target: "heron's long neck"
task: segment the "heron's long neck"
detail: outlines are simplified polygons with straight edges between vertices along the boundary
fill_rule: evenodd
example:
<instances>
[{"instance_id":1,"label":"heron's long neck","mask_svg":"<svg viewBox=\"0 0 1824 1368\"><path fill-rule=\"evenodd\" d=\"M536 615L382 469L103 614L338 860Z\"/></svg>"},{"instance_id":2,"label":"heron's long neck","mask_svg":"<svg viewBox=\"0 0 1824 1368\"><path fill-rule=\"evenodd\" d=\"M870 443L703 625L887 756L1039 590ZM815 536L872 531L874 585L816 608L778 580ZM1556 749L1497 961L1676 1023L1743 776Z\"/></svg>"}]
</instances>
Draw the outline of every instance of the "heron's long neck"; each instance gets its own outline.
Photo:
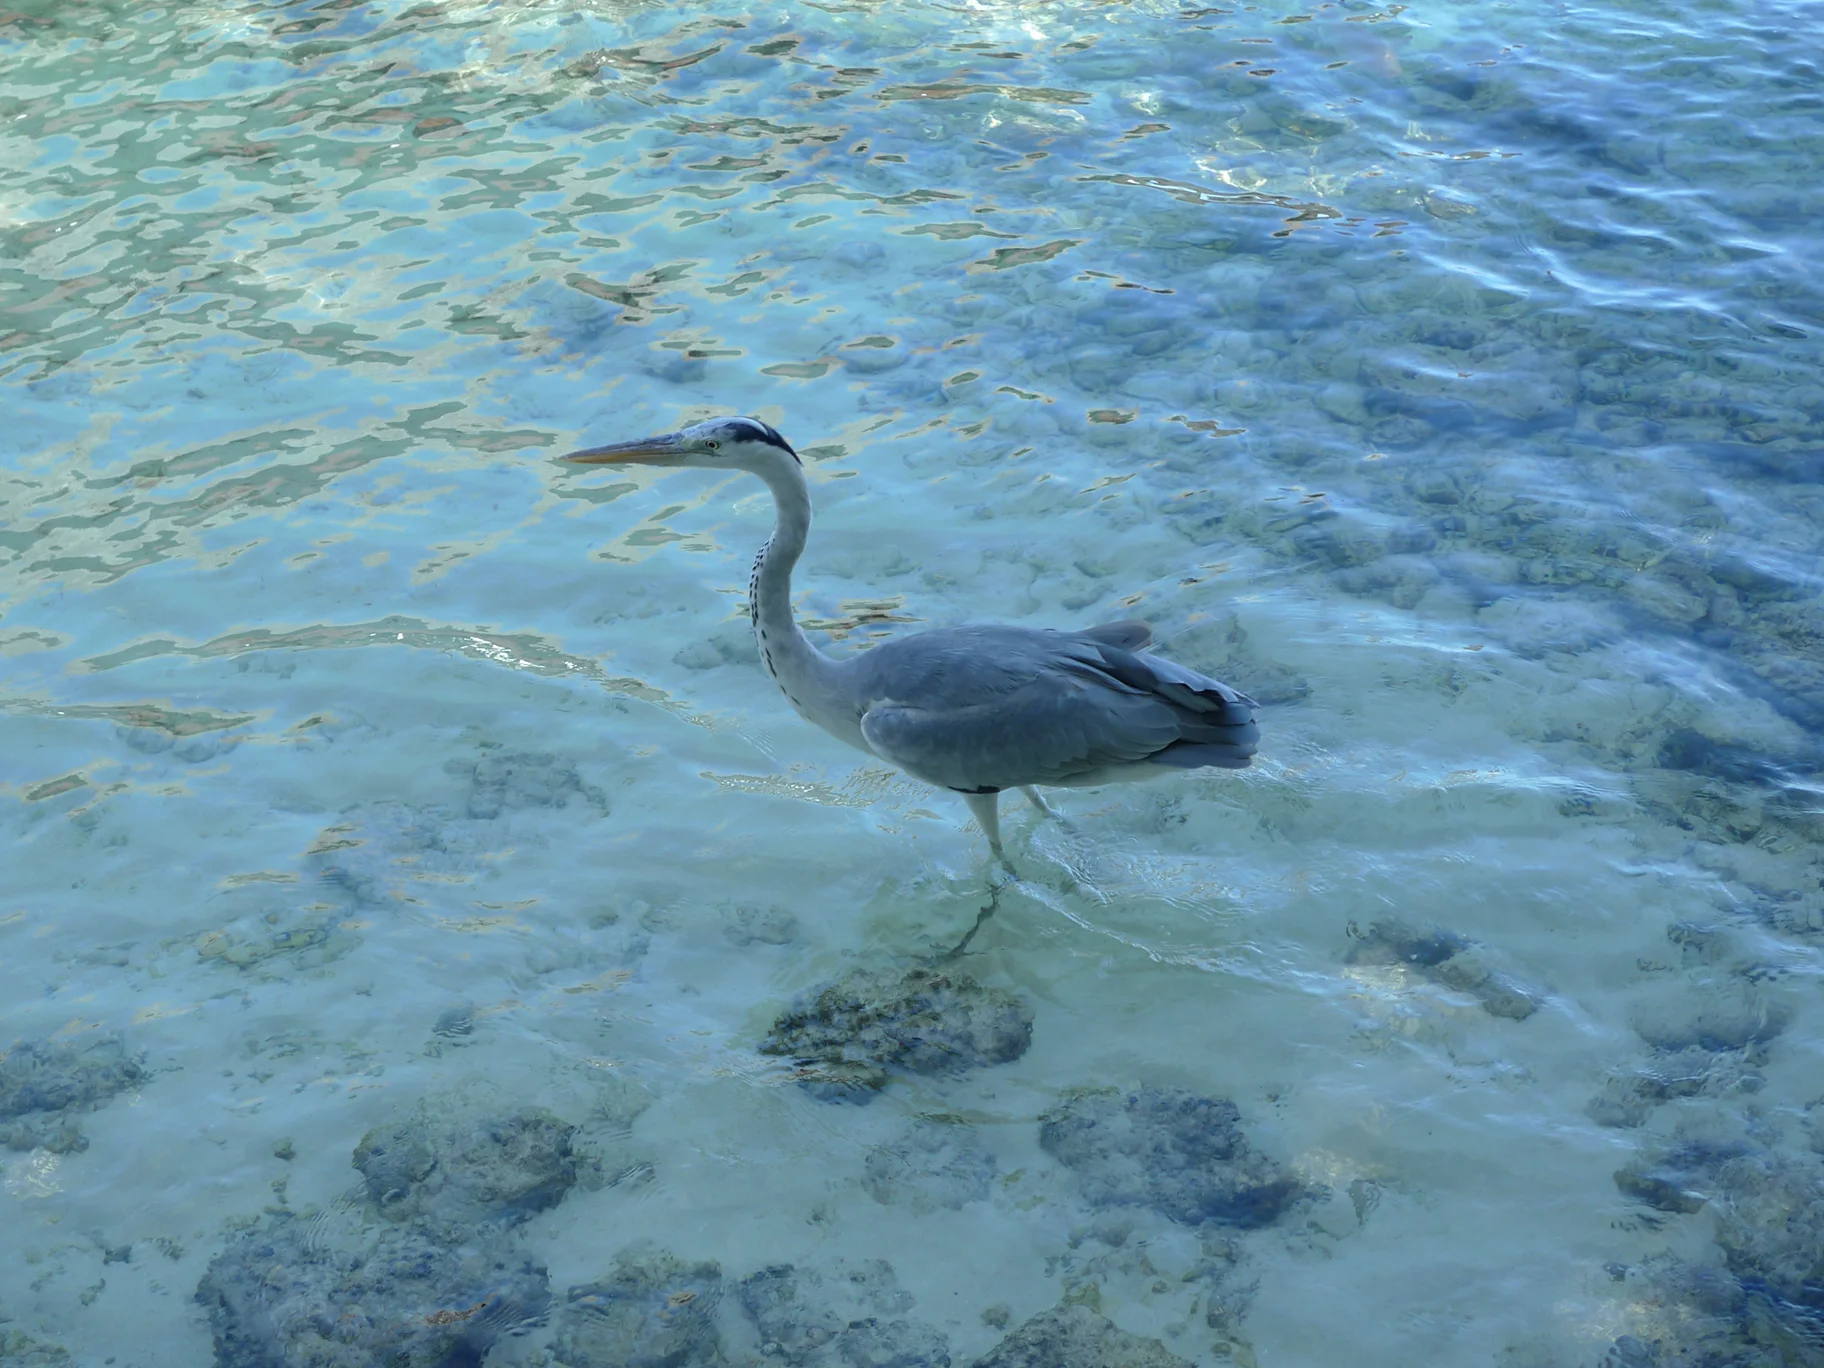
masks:
<instances>
[{"instance_id":1,"label":"heron's long neck","mask_svg":"<svg viewBox=\"0 0 1824 1368\"><path fill-rule=\"evenodd\" d=\"M815 648L797 624L791 604L791 573L805 546L811 520L811 505L808 487L796 460L790 464L756 471L770 486L776 503L776 525L772 536L756 558L749 589L749 603L762 662L800 713L826 727L832 722L823 716L835 700L834 677L838 665Z\"/></svg>"}]
</instances>

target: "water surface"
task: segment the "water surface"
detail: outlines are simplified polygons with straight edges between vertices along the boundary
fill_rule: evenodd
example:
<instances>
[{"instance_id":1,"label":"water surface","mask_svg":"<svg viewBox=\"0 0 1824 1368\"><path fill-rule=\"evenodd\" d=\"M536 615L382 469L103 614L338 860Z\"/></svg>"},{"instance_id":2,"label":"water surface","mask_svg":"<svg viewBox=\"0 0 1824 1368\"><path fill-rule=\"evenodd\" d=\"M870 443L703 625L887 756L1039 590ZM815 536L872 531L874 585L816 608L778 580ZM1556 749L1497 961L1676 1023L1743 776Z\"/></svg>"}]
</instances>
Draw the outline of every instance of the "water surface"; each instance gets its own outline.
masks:
<instances>
[{"instance_id":1,"label":"water surface","mask_svg":"<svg viewBox=\"0 0 1824 1368\"><path fill-rule=\"evenodd\" d=\"M790 1263L817 1299L854 1272L906 1363L970 1363L1046 1307L1081 1303L1196 1365L1824 1363L1824 1301L1804 1260L1824 1237L1823 807L1824 471L1815 24L1802 4L1415 5L290 3L24 4L0 19L0 549L0 1046L58 1086L1 1090L0 1354L58 1344L78 1363L205 1364L239 1241L301 1221L473 1236L389 1219L350 1156L403 1115L461 1134L475 1116L547 1114L574 1131L575 1181L490 1235L555 1302L503 1316L488 1362L591 1362L567 1290L603 1286L623 1253L717 1310L730 1364L761 1343L740 1281ZM557 452L737 411L775 422L806 456L818 512L797 605L832 651L917 626L986 619L1066 627L1141 616L1169 653L1260 698L1264 741L1255 769L1060 795L1068 827L1004 804L1019 871L960 970L1031 1011L1031 1047L1011 1061L949 1074L898 1070L866 1105L835 1101L762 1046L789 1005L851 969L903 974L955 942L987 898L985 846L958 802L872 763L798 720L755 666L741 595L771 510L757 481L557 468ZM1262 1223L1196 1219L1062 1160L1042 1122L1099 1087L1232 1100L1244 1135L1303 1195ZM456 1314L435 1288L400 1291L391 1315Z\"/></svg>"}]
</instances>

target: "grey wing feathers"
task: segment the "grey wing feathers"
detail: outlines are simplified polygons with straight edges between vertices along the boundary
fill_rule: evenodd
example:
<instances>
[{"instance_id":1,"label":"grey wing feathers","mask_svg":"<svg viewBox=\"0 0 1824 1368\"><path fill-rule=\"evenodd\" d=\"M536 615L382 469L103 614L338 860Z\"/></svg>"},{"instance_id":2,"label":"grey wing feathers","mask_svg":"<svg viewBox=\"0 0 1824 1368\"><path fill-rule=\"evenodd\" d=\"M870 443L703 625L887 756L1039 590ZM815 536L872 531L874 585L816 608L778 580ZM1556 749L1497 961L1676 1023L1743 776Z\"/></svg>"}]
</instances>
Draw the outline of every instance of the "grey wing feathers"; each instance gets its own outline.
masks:
<instances>
[{"instance_id":1,"label":"grey wing feathers","mask_svg":"<svg viewBox=\"0 0 1824 1368\"><path fill-rule=\"evenodd\" d=\"M1100 771L1147 762L1186 767L1247 767L1259 739L1251 700L1225 685L1170 662L1138 654L1116 642L1145 640L1144 624L1114 624L1078 634L988 627L940 630L888 643L856 661L863 666L862 733L874 752L929 782L964 791L1089 781Z\"/></svg>"},{"instance_id":2,"label":"grey wing feathers","mask_svg":"<svg viewBox=\"0 0 1824 1368\"><path fill-rule=\"evenodd\" d=\"M1128 651L1143 651L1152 644L1153 633L1149 624L1135 619L1101 625L1080 631L1074 635L1099 644L1111 645Z\"/></svg>"},{"instance_id":3,"label":"grey wing feathers","mask_svg":"<svg viewBox=\"0 0 1824 1368\"><path fill-rule=\"evenodd\" d=\"M1157 694L1195 713L1215 714L1234 725L1249 721L1256 705L1252 699L1223 683L1161 658L1141 655L1117 648L1104 648L1101 653L1105 667L1110 674L1133 687Z\"/></svg>"}]
</instances>

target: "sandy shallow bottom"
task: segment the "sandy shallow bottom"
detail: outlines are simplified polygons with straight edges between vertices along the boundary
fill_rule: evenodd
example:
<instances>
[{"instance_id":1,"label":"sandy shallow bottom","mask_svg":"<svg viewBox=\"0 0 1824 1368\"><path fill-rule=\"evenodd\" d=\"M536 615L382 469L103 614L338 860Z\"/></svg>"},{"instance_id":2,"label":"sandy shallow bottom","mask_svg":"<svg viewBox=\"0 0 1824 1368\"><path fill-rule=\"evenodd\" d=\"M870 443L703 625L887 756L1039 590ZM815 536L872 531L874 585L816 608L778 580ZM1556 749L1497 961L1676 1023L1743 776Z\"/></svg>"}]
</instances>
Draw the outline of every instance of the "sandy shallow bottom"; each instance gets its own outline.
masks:
<instances>
[{"instance_id":1,"label":"sandy shallow bottom","mask_svg":"<svg viewBox=\"0 0 1824 1368\"><path fill-rule=\"evenodd\" d=\"M1824 784L1824 394L1818 376L1815 85L1798 6L1763 6L1755 24L1699 7L1283 7L397 4L34 7L0 19L0 556L0 1365L970 1365L1779 1365L1824 1363ZM771 510L759 484L688 472L575 473L551 454L733 411L776 422L805 454L819 519L798 582L798 612L835 652L932 623L1151 621L1165 653L1257 696L1265 740L1253 770L1054 795L1065 824L1003 804L1016 878L997 887L961 804L848 750L795 718L756 665L741 595ZM993 902L966 956L943 955Z\"/></svg>"}]
</instances>

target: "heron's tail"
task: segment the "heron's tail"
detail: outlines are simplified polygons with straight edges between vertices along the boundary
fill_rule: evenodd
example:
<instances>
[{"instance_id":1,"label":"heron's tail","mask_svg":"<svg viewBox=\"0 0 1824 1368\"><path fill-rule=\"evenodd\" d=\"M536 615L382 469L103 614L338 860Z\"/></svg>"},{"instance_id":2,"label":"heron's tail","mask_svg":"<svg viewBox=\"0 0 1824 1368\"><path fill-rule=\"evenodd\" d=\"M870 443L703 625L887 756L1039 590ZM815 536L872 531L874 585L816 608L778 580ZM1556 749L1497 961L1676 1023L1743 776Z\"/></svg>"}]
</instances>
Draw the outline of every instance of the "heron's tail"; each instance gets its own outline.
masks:
<instances>
[{"instance_id":1,"label":"heron's tail","mask_svg":"<svg viewBox=\"0 0 1824 1368\"><path fill-rule=\"evenodd\" d=\"M1109 675L1128 687L1149 694L1171 706L1178 724L1179 737L1150 758L1152 762L1186 768L1217 767L1233 769L1247 768L1258 746L1259 730L1255 718L1256 704L1252 699L1224 683L1160 657L1135 654L1111 645L1099 643L1103 667Z\"/></svg>"},{"instance_id":2,"label":"heron's tail","mask_svg":"<svg viewBox=\"0 0 1824 1368\"><path fill-rule=\"evenodd\" d=\"M1216 767L1235 769L1248 768L1257 749L1260 735L1253 700L1224 684L1179 667L1173 668L1199 685L1191 695L1199 706L1189 707L1181 700L1188 687L1184 682L1158 692L1179 705L1176 711L1180 732L1179 739L1151 757L1154 762L1185 768Z\"/></svg>"}]
</instances>

